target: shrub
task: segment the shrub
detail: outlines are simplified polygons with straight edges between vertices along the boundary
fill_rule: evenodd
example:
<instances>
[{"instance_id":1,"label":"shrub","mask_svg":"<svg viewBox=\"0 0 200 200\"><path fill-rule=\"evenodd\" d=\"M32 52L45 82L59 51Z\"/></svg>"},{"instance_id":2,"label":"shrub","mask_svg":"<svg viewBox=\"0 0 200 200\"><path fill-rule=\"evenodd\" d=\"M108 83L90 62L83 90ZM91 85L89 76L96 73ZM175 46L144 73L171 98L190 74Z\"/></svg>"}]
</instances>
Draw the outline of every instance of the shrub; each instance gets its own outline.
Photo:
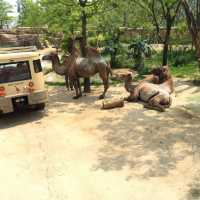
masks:
<instances>
[{"instance_id":1,"label":"shrub","mask_svg":"<svg viewBox=\"0 0 200 200\"><path fill-rule=\"evenodd\" d=\"M97 47L101 47L105 45L105 38L102 34L98 34L100 35L90 37L88 38L88 42L90 46Z\"/></svg>"},{"instance_id":2,"label":"shrub","mask_svg":"<svg viewBox=\"0 0 200 200\"><path fill-rule=\"evenodd\" d=\"M142 72L145 66L144 63L145 63L144 60L145 62L145 57L151 57L152 51L151 47L150 46L147 42L146 40L137 39L133 41L129 47L130 51L129 53L130 57L132 57L133 58L135 62L135 66L136 70L138 70L140 74Z\"/></svg>"}]
</instances>

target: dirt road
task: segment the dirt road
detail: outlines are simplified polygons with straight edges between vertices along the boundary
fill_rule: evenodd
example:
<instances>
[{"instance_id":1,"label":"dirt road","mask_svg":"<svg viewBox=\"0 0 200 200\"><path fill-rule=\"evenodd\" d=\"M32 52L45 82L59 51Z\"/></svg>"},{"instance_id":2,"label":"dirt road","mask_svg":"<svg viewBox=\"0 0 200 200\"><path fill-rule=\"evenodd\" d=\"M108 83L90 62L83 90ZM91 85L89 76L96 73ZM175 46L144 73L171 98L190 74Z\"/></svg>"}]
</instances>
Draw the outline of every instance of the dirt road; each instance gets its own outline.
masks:
<instances>
[{"instance_id":1,"label":"dirt road","mask_svg":"<svg viewBox=\"0 0 200 200\"><path fill-rule=\"evenodd\" d=\"M101 101L96 98L100 92L99 88L94 90L92 94L76 101L71 99L71 94L67 94L64 88L49 88L49 102L45 112L29 112L7 115L0 118L0 194L2 200L74 200L173 200L193 200L200 199L200 93L200 89L191 85L187 82L177 81L176 94L172 108L163 114L155 111L148 111L140 104L126 103L125 107L107 111L100 110ZM122 86L111 87L108 93L108 97L126 95Z\"/></svg>"}]
</instances>

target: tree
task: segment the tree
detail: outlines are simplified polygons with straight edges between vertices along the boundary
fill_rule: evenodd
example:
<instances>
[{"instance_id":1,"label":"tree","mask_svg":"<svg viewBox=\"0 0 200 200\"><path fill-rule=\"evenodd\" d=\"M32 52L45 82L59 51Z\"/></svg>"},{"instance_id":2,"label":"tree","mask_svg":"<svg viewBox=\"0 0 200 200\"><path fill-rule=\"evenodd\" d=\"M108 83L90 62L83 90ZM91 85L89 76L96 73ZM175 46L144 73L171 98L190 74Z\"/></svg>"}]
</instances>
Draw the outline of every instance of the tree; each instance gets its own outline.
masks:
<instances>
[{"instance_id":1,"label":"tree","mask_svg":"<svg viewBox=\"0 0 200 200\"><path fill-rule=\"evenodd\" d=\"M18 7L19 15L18 24L22 26L40 27L41 26L45 24L44 14L42 9L38 1L28 0L20 0L22 1L18 1Z\"/></svg>"},{"instance_id":2,"label":"tree","mask_svg":"<svg viewBox=\"0 0 200 200\"><path fill-rule=\"evenodd\" d=\"M168 52L170 40L171 31L180 8L181 4L181 0L157 0L159 1L153 0L147 0L137 1L135 0L135 3L148 12L154 26L156 30L157 36L159 41L164 44L163 51L163 60L162 64L167 66L168 60ZM165 30L164 37L161 36L161 29L163 25Z\"/></svg>"},{"instance_id":3,"label":"tree","mask_svg":"<svg viewBox=\"0 0 200 200\"><path fill-rule=\"evenodd\" d=\"M189 5L189 2L186 0L182 0L182 4L185 12L188 26L188 28L192 37L193 42L196 50L196 54L198 59L199 65L199 70L200 68L200 4L199 0L196 0L196 6L197 4L196 12L192 10L192 4Z\"/></svg>"},{"instance_id":4,"label":"tree","mask_svg":"<svg viewBox=\"0 0 200 200\"><path fill-rule=\"evenodd\" d=\"M3 26L8 26L12 19L12 17L8 15L12 12L11 9L12 9L11 5L6 2L7 1L1 0L0 1L0 29L2 29L5 27Z\"/></svg>"},{"instance_id":5,"label":"tree","mask_svg":"<svg viewBox=\"0 0 200 200\"><path fill-rule=\"evenodd\" d=\"M151 48L149 44L148 45L147 41L139 39L138 41L137 39L132 42L132 43L129 47L130 51L130 55L135 61L135 68L141 73L144 69L144 61L145 57L149 57L151 54Z\"/></svg>"},{"instance_id":6,"label":"tree","mask_svg":"<svg viewBox=\"0 0 200 200\"><path fill-rule=\"evenodd\" d=\"M115 4L111 2L114 0L74 0L64 0L66 1L61 0L57 0L56 2L53 0L40 0L41 5L44 11L47 15L47 18L46 16L48 26L49 26L51 30L52 28L57 31L59 30L65 33L65 38L69 36L70 35L74 35L78 32L80 32L81 37L80 41L80 45L81 51L83 56L86 56L86 50L88 35L88 25L92 20L93 17L104 13L109 10L114 9L113 8ZM86 93L90 91L90 84L89 79L85 79L85 87L84 89Z\"/></svg>"}]
</instances>

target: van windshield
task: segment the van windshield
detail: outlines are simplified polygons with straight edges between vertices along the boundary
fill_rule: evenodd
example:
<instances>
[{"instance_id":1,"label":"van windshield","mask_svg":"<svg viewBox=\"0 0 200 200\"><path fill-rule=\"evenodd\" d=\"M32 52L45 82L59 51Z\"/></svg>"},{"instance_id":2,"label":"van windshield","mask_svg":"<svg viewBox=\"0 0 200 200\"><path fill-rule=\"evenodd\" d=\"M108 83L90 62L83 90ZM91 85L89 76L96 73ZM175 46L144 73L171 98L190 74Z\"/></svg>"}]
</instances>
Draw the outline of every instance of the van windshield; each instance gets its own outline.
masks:
<instances>
[{"instance_id":1,"label":"van windshield","mask_svg":"<svg viewBox=\"0 0 200 200\"><path fill-rule=\"evenodd\" d=\"M7 63L0 63L0 83L6 83L20 81L27 80L31 79L31 75L29 63L28 61L21 61L23 62Z\"/></svg>"}]
</instances>

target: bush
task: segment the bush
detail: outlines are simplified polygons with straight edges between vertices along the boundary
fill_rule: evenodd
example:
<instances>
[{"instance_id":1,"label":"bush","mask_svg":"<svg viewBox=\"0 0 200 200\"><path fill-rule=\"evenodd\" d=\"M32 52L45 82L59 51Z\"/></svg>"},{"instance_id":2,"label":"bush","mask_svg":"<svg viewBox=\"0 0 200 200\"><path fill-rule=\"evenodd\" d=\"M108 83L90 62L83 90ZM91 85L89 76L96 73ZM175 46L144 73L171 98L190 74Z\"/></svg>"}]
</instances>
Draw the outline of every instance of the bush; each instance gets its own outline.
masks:
<instances>
[{"instance_id":1,"label":"bush","mask_svg":"<svg viewBox=\"0 0 200 200\"><path fill-rule=\"evenodd\" d=\"M138 70L139 73L142 73L143 69L144 71L145 63L145 58L147 58L151 57L152 53L152 51L151 47L146 40L142 40L139 38L134 40L133 41L130 45L129 48L130 49L129 54L135 62L135 66L136 70Z\"/></svg>"},{"instance_id":2,"label":"bush","mask_svg":"<svg viewBox=\"0 0 200 200\"><path fill-rule=\"evenodd\" d=\"M120 54L116 56L116 63L115 68L128 68L126 67L130 68L133 68L133 64L134 65L132 61L129 59L128 58L127 54Z\"/></svg>"},{"instance_id":3,"label":"bush","mask_svg":"<svg viewBox=\"0 0 200 200\"><path fill-rule=\"evenodd\" d=\"M180 67L184 65L188 64L195 61L196 59L195 52L192 50L178 50L170 52L169 56L169 60L171 64L172 63L175 67Z\"/></svg>"}]
</instances>

